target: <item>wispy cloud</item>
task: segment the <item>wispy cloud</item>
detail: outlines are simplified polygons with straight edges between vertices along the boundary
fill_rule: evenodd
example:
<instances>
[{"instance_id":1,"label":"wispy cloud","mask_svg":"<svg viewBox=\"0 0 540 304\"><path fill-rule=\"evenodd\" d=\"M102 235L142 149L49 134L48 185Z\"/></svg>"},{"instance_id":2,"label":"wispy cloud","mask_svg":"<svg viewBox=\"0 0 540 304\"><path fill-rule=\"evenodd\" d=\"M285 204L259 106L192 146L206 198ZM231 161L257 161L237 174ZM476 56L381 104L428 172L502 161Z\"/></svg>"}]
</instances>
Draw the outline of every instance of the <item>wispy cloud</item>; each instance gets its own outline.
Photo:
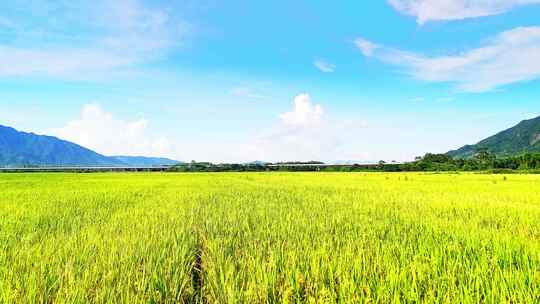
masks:
<instances>
[{"instance_id":1,"label":"wispy cloud","mask_svg":"<svg viewBox=\"0 0 540 304\"><path fill-rule=\"evenodd\" d=\"M373 54L380 46L370 41L363 38L358 38L353 42L362 53L365 56L369 57L373 55Z\"/></svg>"},{"instance_id":2,"label":"wispy cloud","mask_svg":"<svg viewBox=\"0 0 540 304\"><path fill-rule=\"evenodd\" d=\"M540 117L540 112L528 112L530 113L526 113L522 116L524 116L524 119L528 120Z\"/></svg>"},{"instance_id":3,"label":"wispy cloud","mask_svg":"<svg viewBox=\"0 0 540 304\"><path fill-rule=\"evenodd\" d=\"M33 49L25 49L13 47L0 46L0 76L23 76L35 74L42 74L56 76L67 75L73 73L80 73L107 70L130 65L138 62L139 57L132 55L113 54L103 49L80 49L56 48L47 50Z\"/></svg>"},{"instance_id":4,"label":"wispy cloud","mask_svg":"<svg viewBox=\"0 0 540 304\"><path fill-rule=\"evenodd\" d=\"M318 59L314 61L313 64L316 68L322 72L327 73L331 73L335 71L336 67L336 65L329 63L321 59Z\"/></svg>"},{"instance_id":5,"label":"wispy cloud","mask_svg":"<svg viewBox=\"0 0 540 304\"><path fill-rule=\"evenodd\" d=\"M390 5L400 12L404 14L413 16L417 18L417 23L422 25L430 21L447 20L458 20L477 17L481 17L505 13L515 7L531 4L539 4L540 0L450 0L387 0Z\"/></svg>"},{"instance_id":6,"label":"wispy cloud","mask_svg":"<svg viewBox=\"0 0 540 304\"><path fill-rule=\"evenodd\" d=\"M13 26L15 38L11 44L0 44L0 76L23 76L32 75L67 76L99 71L106 72L117 68L128 67L154 60L174 48L180 45L188 27L185 23L173 17L165 10L145 7L139 0L125 0L111 1L97 0L87 7L84 3L50 2L36 1L38 9L40 14L48 14L54 10L55 22L51 22L48 17L36 18L36 22L15 26L8 18L0 16L0 26ZM55 10L59 5L61 9Z\"/></svg>"},{"instance_id":7,"label":"wispy cloud","mask_svg":"<svg viewBox=\"0 0 540 304\"><path fill-rule=\"evenodd\" d=\"M457 54L444 56L428 56L383 46L379 46L371 52L366 52L361 46L357 45L365 56L375 58L389 64L395 65L404 69L406 73L417 79L429 82L441 82L456 83L459 90L469 92L482 92L489 91L504 85L540 78L540 27L521 27L501 33L480 47Z\"/></svg>"}]
</instances>

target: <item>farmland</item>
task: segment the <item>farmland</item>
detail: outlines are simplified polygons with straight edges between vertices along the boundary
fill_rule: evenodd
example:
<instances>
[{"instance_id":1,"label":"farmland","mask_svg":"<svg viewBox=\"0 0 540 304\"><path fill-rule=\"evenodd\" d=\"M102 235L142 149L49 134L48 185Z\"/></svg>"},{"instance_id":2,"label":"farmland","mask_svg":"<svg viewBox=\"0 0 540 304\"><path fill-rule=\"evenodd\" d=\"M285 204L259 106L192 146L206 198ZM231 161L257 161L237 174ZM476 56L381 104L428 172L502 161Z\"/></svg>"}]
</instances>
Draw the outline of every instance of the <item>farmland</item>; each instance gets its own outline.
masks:
<instances>
[{"instance_id":1,"label":"farmland","mask_svg":"<svg viewBox=\"0 0 540 304\"><path fill-rule=\"evenodd\" d=\"M0 303L24 303L47 302L63 303L106 302L139 303L296 303L387 303L391 302L462 303L538 303L540 299L540 176L530 175L335 173L227 173L205 174L142 173L88 174L0 174Z\"/></svg>"}]
</instances>

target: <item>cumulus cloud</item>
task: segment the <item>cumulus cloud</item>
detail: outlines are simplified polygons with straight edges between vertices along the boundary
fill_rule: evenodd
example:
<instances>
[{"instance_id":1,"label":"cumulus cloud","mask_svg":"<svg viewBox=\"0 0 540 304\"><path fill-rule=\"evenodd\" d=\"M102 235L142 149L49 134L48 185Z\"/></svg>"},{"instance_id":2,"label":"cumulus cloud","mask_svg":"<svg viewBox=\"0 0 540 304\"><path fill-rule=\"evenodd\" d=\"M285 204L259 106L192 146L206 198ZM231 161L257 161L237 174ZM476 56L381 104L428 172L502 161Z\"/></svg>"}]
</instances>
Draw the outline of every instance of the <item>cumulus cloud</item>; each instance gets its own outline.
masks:
<instances>
[{"instance_id":1,"label":"cumulus cloud","mask_svg":"<svg viewBox=\"0 0 540 304\"><path fill-rule=\"evenodd\" d=\"M15 29L13 42L0 44L0 76L19 76L36 75L59 76L77 76L90 72L101 72L130 67L153 60L179 45L189 26L173 17L165 10L145 7L139 0L121 0L115 1L97 0L87 4L83 2L70 3L61 1L55 2L36 0L30 10L36 5L40 9L33 12L35 18L30 21L20 20L21 24L16 26L0 15L0 27L9 25ZM65 30L71 27L77 28L81 34L71 35ZM50 22L50 14L55 16L55 22Z\"/></svg>"},{"instance_id":2,"label":"cumulus cloud","mask_svg":"<svg viewBox=\"0 0 540 304\"><path fill-rule=\"evenodd\" d=\"M143 118L132 121L125 121L114 117L96 104L88 104L83 106L79 119L68 122L64 127L53 130L54 135L66 140L71 141L98 152L107 155L130 155L153 156L169 156L171 147L169 140L163 136L156 139L151 139L146 132L149 122Z\"/></svg>"},{"instance_id":3,"label":"cumulus cloud","mask_svg":"<svg viewBox=\"0 0 540 304\"><path fill-rule=\"evenodd\" d=\"M291 110L283 113L279 117L277 124L261 132L247 144L242 147L249 158L271 161L296 161L319 160L334 160L335 156L354 158L365 158L365 154L359 151L353 151L346 146L353 140L349 140L349 136L354 136L355 132L366 127L366 123L355 121L334 121L328 118L320 105L313 102L309 94L302 94L295 97Z\"/></svg>"},{"instance_id":4,"label":"cumulus cloud","mask_svg":"<svg viewBox=\"0 0 540 304\"><path fill-rule=\"evenodd\" d=\"M368 57L372 57L387 63L395 65L404 69L406 73L420 80L431 82L441 82L456 83L459 90L470 92L483 92L492 90L501 86L513 83L535 79L540 76L540 27L522 27L506 31L487 41L483 46L456 54L444 56L428 56L386 47L380 46L370 54L365 52L359 47L363 54Z\"/></svg>"},{"instance_id":5,"label":"cumulus cloud","mask_svg":"<svg viewBox=\"0 0 540 304\"><path fill-rule=\"evenodd\" d=\"M302 94L295 97L293 109L289 112L286 112L280 115L282 122L287 125L298 126L310 126L318 124L321 122L321 118L323 114L323 108L318 104L312 104L311 97L307 94Z\"/></svg>"},{"instance_id":6,"label":"cumulus cloud","mask_svg":"<svg viewBox=\"0 0 540 304\"><path fill-rule=\"evenodd\" d=\"M416 17L418 24L423 24L430 21L445 20L458 20L477 17L481 17L505 13L515 7L524 5L540 3L540 0L387 0L390 5L400 13Z\"/></svg>"},{"instance_id":7,"label":"cumulus cloud","mask_svg":"<svg viewBox=\"0 0 540 304\"><path fill-rule=\"evenodd\" d=\"M331 73L335 71L336 67L336 65L332 64L320 59L313 61L313 65L319 70L324 73Z\"/></svg>"}]
</instances>

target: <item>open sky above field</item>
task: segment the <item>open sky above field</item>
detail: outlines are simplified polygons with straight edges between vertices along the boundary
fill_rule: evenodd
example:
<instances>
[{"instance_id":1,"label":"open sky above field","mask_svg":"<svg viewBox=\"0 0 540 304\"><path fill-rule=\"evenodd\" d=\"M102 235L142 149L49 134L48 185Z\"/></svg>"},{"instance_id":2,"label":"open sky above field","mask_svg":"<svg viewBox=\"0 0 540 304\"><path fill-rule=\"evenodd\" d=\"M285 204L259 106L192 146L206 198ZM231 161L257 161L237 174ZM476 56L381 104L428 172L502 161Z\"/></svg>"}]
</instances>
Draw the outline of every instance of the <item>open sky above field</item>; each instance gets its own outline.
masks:
<instances>
[{"instance_id":1,"label":"open sky above field","mask_svg":"<svg viewBox=\"0 0 540 304\"><path fill-rule=\"evenodd\" d=\"M455 0L299 1L195 0L170 1L116 0L72 1L18 0L0 2L0 123L23 130L59 136L105 154L165 156L187 161L191 160L223 162L297 160L408 160L427 152L444 152L474 142L525 119L540 115L540 0Z\"/></svg>"}]
</instances>

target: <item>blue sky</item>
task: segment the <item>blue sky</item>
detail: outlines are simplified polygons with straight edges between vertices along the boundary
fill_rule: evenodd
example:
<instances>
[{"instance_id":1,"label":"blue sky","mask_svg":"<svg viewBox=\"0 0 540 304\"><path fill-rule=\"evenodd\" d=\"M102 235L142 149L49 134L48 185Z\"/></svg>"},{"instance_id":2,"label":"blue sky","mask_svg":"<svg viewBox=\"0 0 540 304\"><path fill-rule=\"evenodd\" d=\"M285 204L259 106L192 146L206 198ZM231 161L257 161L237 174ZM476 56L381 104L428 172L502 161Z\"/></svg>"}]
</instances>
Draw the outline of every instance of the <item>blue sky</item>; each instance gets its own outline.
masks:
<instances>
[{"instance_id":1,"label":"blue sky","mask_svg":"<svg viewBox=\"0 0 540 304\"><path fill-rule=\"evenodd\" d=\"M399 0L357 1L274 1L220 0L148 1L139 0L55 1L31 0L0 3L0 123L22 130L55 135L81 144L104 154L167 156L182 160L207 160L217 162L262 160L408 160L428 152L443 152L478 140L540 113L540 0Z\"/></svg>"}]
</instances>

